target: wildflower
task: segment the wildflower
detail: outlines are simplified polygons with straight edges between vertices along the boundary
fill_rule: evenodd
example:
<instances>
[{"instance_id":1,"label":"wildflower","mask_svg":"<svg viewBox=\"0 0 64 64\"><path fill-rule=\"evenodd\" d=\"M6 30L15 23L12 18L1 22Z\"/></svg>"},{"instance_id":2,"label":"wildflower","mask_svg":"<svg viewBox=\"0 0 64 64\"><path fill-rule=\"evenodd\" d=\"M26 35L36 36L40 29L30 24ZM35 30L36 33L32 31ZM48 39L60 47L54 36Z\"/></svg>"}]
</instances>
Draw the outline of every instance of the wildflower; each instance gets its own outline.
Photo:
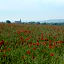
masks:
<instances>
[{"instance_id":1,"label":"wildflower","mask_svg":"<svg viewBox=\"0 0 64 64\"><path fill-rule=\"evenodd\" d=\"M3 39L0 43L0 47L1 46L4 44L4 40Z\"/></svg>"},{"instance_id":2,"label":"wildflower","mask_svg":"<svg viewBox=\"0 0 64 64\"><path fill-rule=\"evenodd\" d=\"M56 39L58 37L55 36L52 38Z\"/></svg>"},{"instance_id":3,"label":"wildflower","mask_svg":"<svg viewBox=\"0 0 64 64\"><path fill-rule=\"evenodd\" d=\"M43 37L43 33L41 33L42 38Z\"/></svg>"},{"instance_id":4,"label":"wildflower","mask_svg":"<svg viewBox=\"0 0 64 64\"><path fill-rule=\"evenodd\" d=\"M10 49L12 48L8 48L8 51L12 50Z\"/></svg>"},{"instance_id":5,"label":"wildflower","mask_svg":"<svg viewBox=\"0 0 64 64\"><path fill-rule=\"evenodd\" d=\"M36 44L38 47L40 45L38 41Z\"/></svg>"},{"instance_id":6,"label":"wildflower","mask_svg":"<svg viewBox=\"0 0 64 64\"><path fill-rule=\"evenodd\" d=\"M29 54L31 53L29 49L26 53L29 55L31 55Z\"/></svg>"},{"instance_id":7,"label":"wildflower","mask_svg":"<svg viewBox=\"0 0 64 64\"><path fill-rule=\"evenodd\" d=\"M48 39L46 38L43 40L48 41Z\"/></svg>"},{"instance_id":8,"label":"wildflower","mask_svg":"<svg viewBox=\"0 0 64 64\"><path fill-rule=\"evenodd\" d=\"M41 40L44 40L42 37Z\"/></svg>"},{"instance_id":9,"label":"wildflower","mask_svg":"<svg viewBox=\"0 0 64 64\"><path fill-rule=\"evenodd\" d=\"M64 41L61 42L64 43Z\"/></svg>"},{"instance_id":10,"label":"wildflower","mask_svg":"<svg viewBox=\"0 0 64 64\"><path fill-rule=\"evenodd\" d=\"M60 44L64 42L61 41L57 41L56 43Z\"/></svg>"},{"instance_id":11,"label":"wildflower","mask_svg":"<svg viewBox=\"0 0 64 64\"><path fill-rule=\"evenodd\" d=\"M36 41L39 42L39 40Z\"/></svg>"},{"instance_id":12,"label":"wildflower","mask_svg":"<svg viewBox=\"0 0 64 64\"><path fill-rule=\"evenodd\" d=\"M43 45L46 46L46 42L43 42Z\"/></svg>"},{"instance_id":13,"label":"wildflower","mask_svg":"<svg viewBox=\"0 0 64 64\"><path fill-rule=\"evenodd\" d=\"M49 40L49 44L51 44L51 40Z\"/></svg>"},{"instance_id":14,"label":"wildflower","mask_svg":"<svg viewBox=\"0 0 64 64\"><path fill-rule=\"evenodd\" d=\"M17 30L17 34L20 34L22 32L18 31Z\"/></svg>"},{"instance_id":15,"label":"wildflower","mask_svg":"<svg viewBox=\"0 0 64 64\"><path fill-rule=\"evenodd\" d=\"M23 40L23 37L21 35L20 39Z\"/></svg>"},{"instance_id":16,"label":"wildflower","mask_svg":"<svg viewBox=\"0 0 64 64\"><path fill-rule=\"evenodd\" d=\"M4 54L3 53L3 57L6 57L8 55Z\"/></svg>"},{"instance_id":17,"label":"wildflower","mask_svg":"<svg viewBox=\"0 0 64 64\"><path fill-rule=\"evenodd\" d=\"M50 46L49 44L49 48L52 49L55 47L51 45Z\"/></svg>"},{"instance_id":18,"label":"wildflower","mask_svg":"<svg viewBox=\"0 0 64 64\"><path fill-rule=\"evenodd\" d=\"M34 50L36 50L35 46L33 49Z\"/></svg>"},{"instance_id":19,"label":"wildflower","mask_svg":"<svg viewBox=\"0 0 64 64\"><path fill-rule=\"evenodd\" d=\"M54 42L53 44L54 48L56 46L56 42Z\"/></svg>"},{"instance_id":20,"label":"wildflower","mask_svg":"<svg viewBox=\"0 0 64 64\"><path fill-rule=\"evenodd\" d=\"M26 30L23 32L27 33L29 31Z\"/></svg>"},{"instance_id":21,"label":"wildflower","mask_svg":"<svg viewBox=\"0 0 64 64\"><path fill-rule=\"evenodd\" d=\"M26 37L26 41L30 40L29 36L27 39Z\"/></svg>"},{"instance_id":22,"label":"wildflower","mask_svg":"<svg viewBox=\"0 0 64 64\"><path fill-rule=\"evenodd\" d=\"M33 45L36 45L36 43L33 43Z\"/></svg>"},{"instance_id":23,"label":"wildflower","mask_svg":"<svg viewBox=\"0 0 64 64\"><path fill-rule=\"evenodd\" d=\"M54 56L54 53L50 53L50 56Z\"/></svg>"}]
</instances>

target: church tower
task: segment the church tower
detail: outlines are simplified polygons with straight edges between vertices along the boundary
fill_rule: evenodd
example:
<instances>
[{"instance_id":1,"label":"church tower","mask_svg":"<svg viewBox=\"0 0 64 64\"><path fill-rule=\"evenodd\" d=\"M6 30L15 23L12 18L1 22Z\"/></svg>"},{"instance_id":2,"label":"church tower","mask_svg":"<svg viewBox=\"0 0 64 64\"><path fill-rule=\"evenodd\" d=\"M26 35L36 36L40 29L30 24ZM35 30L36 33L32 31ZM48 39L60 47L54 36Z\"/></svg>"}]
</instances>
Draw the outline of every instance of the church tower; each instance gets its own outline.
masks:
<instances>
[{"instance_id":1,"label":"church tower","mask_svg":"<svg viewBox=\"0 0 64 64\"><path fill-rule=\"evenodd\" d=\"M20 22L21 24L21 20L20 18Z\"/></svg>"}]
</instances>

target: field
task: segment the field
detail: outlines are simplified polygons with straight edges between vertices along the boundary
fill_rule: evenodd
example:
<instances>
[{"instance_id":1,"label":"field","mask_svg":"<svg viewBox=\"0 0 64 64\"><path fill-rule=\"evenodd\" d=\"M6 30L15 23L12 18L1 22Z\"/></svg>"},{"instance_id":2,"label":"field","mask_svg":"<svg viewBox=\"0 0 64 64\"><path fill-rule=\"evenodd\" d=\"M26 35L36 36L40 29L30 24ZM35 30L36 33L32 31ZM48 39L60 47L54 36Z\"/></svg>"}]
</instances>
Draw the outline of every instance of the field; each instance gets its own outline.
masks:
<instances>
[{"instance_id":1,"label":"field","mask_svg":"<svg viewBox=\"0 0 64 64\"><path fill-rule=\"evenodd\" d=\"M64 26L59 26L47 25L43 25L33 24L35 25L31 24L2 24L4 23L0 24L0 64L64 64Z\"/></svg>"}]
</instances>

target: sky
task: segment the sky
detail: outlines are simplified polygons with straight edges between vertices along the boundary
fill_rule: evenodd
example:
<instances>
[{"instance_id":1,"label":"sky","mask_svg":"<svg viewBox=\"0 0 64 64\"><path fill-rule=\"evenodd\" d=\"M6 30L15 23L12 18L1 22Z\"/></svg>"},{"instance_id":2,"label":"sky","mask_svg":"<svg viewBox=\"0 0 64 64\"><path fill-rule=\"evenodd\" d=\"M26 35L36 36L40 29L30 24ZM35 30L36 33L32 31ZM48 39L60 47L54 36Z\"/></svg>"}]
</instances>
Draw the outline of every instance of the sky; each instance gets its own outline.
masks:
<instances>
[{"instance_id":1,"label":"sky","mask_svg":"<svg viewBox=\"0 0 64 64\"><path fill-rule=\"evenodd\" d=\"M36 20L34 21L39 20L40 21L50 19L64 19L64 0L0 0L0 21L11 20L12 21L19 20L21 17L21 20L26 20L27 21L32 20Z\"/></svg>"}]
</instances>

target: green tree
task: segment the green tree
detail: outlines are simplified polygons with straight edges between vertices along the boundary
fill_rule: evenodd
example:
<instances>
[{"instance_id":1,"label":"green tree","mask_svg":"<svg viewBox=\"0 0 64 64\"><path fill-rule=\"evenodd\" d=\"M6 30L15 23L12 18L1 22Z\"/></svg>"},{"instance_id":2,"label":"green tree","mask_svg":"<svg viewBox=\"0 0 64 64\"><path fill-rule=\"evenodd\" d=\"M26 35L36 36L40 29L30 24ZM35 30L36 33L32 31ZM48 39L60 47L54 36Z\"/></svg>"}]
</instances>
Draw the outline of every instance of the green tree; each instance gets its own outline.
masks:
<instances>
[{"instance_id":1,"label":"green tree","mask_svg":"<svg viewBox=\"0 0 64 64\"><path fill-rule=\"evenodd\" d=\"M10 20L6 20L6 23L11 23L11 21Z\"/></svg>"}]
</instances>

